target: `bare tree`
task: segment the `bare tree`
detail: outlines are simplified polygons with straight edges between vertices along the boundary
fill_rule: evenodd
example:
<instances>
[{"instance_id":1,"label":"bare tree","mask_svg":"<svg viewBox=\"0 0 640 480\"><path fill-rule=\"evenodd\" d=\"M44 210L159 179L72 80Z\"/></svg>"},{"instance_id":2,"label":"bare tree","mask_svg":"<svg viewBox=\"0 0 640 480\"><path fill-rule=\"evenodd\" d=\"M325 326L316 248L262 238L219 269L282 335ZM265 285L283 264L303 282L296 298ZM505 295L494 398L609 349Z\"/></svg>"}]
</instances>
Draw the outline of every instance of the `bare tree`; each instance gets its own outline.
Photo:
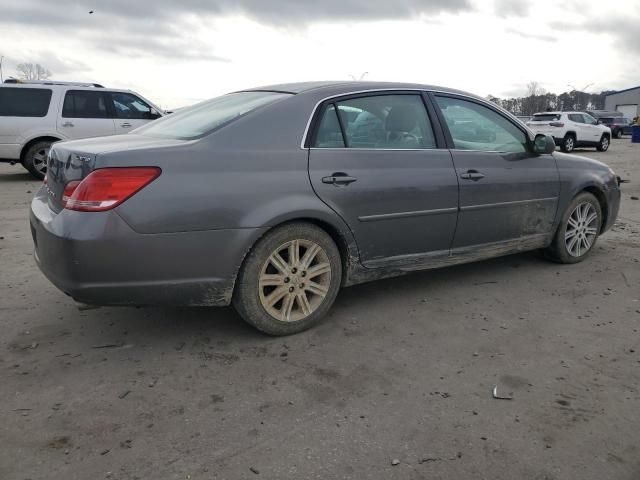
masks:
<instances>
[{"instance_id":1,"label":"bare tree","mask_svg":"<svg viewBox=\"0 0 640 480\"><path fill-rule=\"evenodd\" d=\"M37 63L23 63L16 65L17 73L19 78L23 80L44 80L48 79L52 75L51 71L41 65Z\"/></svg>"},{"instance_id":2,"label":"bare tree","mask_svg":"<svg viewBox=\"0 0 640 480\"><path fill-rule=\"evenodd\" d=\"M522 115L531 115L538 112L544 111L549 105L549 98L546 90L539 85L535 80L527 84L527 93L526 97L522 99Z\"/></svg>"}]
</instances>

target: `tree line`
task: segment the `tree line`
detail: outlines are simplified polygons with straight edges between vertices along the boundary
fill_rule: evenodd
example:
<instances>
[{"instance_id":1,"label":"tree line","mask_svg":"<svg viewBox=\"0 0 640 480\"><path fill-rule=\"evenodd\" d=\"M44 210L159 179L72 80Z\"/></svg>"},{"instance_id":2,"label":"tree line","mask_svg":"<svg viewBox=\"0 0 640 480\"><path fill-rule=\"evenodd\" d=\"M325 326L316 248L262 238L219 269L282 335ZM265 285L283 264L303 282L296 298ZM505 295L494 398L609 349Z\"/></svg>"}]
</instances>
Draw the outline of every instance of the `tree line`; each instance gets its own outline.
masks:
<instances>
[{"instance_id":1,"label":"tree line","mask_svg":"<svg viewBox=\"0 0 640 480\"><path fill-rule=\"evenodd\" d=\"M600 110L604 109L605 95L616 92L612 90L603 91L600 93L590 93L582 91L573 90L559 94L551 93L540 87L537 82L530 82L527 86L527 94L522 97L503 99L492 95L488 95L487 99L516 115L523 116L529 116L539 112L550 111L571 111Z\"/></svg>"}]
</instances>

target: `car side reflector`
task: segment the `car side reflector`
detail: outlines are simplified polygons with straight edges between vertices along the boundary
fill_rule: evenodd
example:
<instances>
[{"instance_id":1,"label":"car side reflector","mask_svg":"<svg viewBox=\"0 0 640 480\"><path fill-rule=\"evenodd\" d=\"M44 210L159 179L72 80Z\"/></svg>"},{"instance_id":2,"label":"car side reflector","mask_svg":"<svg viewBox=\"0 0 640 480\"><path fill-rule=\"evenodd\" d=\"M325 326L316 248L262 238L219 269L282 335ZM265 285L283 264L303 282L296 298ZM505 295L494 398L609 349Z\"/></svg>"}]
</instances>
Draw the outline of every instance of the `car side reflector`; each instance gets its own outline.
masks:
<instances>
[{"instance_id":1,"label":"car side reflector","mask_svg":"<svg viewBox=\"0 0 640 480\"><path fill-rule=\"evenodd\" d=\"M158 177L161 173L161 169L157 167L117 167L113 168L104 168L95 170L81 181L72 181L64 188L63 202L66 209L89 212L102 211L113 209L135 194Z\"/></svg>"}]
</instances>

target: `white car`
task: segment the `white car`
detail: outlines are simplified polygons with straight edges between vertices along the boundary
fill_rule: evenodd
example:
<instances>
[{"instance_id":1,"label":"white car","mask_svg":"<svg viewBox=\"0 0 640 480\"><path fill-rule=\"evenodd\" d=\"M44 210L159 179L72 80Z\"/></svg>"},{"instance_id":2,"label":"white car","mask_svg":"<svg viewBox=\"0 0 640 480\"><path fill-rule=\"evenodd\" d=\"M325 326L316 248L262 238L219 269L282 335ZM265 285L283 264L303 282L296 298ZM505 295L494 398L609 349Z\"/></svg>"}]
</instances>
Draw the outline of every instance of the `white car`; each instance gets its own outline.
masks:
<instances>
[{"instance_id":1,"label":"white car","mask_svg":"<svg viewBox=\"0 0 640 480\"><path fill-rule=\"evenodd\" d=\"M583 146L596 147L600 152L608 150L611 138L611 128L598 124L595 118L584 112L544 112L534 114L526 124L535 134L551 135L563 152L572 152L574 148Z\"/></svg>"},{"instance_id":2,"label":"white car","mask_svg":"<svg viewBox=\"0 0 640 480\"><path fill-rule=\"evenodd\" d=\"M164 115L161 109L135 92L124 90L107 89L97 84L45 81L19 82L15 80L9 80L0 85L0 161L21 164L37 178L43 179L46 171L46 160L51 144L58 141L127 133L132 130Z\"/></svg>"}]
</instances>

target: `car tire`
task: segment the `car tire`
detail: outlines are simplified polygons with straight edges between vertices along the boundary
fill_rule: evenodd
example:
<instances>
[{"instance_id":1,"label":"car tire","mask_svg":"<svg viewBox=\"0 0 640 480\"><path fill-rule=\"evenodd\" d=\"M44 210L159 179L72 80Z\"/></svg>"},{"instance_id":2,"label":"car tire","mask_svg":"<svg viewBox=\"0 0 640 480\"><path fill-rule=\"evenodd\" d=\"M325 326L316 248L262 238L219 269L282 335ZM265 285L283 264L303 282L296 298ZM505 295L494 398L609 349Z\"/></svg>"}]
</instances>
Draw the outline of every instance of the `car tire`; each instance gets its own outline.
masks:
<instances>
[{"instance_id":1,"label":"car tire","mask_svg":"<svg viewBox=\"0 0 640 480\"><path fill-rule=\"evenodd\" d=\"M614 137L617 139L622 139L623 135L623 131L620 127L620 129L617 129L614 133Z\"/></svg>"},{"instance_id":2,"label":"car tire","mask_svg":"<svg viewBox=\"0 0 640 480\"><path fill-rule=\"evenodd\" d=\"M576 141L575 136L571 134L567 134L563 139L560 146L562 151L566 153L570 153L575 149L575 145Z\"/></svg>"},{"instance_id":3,"label":"car tire","mask_svg":"<svg viewBox=\"0 0 640 480\"><path fill-rule=\"evenodd\" d=\"M558 263L570 264L579 262L585 259L592 250L596 242L602 226L602 210L600 204L594 195L586 191L576 196L569 205L564 214L551 244L543 252L547 258Z\"/></svg>"},{"instance_id":4,"label":"car tire","mask_svg":"<svg viewBox=\"0 0 640 480\"><path fill-rule=\"evenodd\" d=\"M34 177L40 180L44 179L46 172L46 167L47 157L52 144L52 142L44 140L35 143L29 147L24 156L23 165Z\"/></svg>"},{"instance_id":5,"label":"car tire","mask_svg":"<svg viewBox=\"0 0 640 480\"><path fill-rule=\"evenodd\" d=\"M610 145L610 140L608 136L606 135L602 135L602 136L599 143L597 147L596 147L598 151L603 152L607 151Z\"/></svg>"},{"instance_id":6,"label":"car tire","mask_svg":"<svg viewBox=\"0 0 640 480\"><path fill-rule=\"evenodd\" d=\"M340 253L333 239L324 231L315 225L307 223L289 223L276 228L259 240L244 261L234 289L233 306L244 320L262 332L275 336L288 335L303 331L317 324L326 314L336 298L342 280L342 263Z\"/></svg>"}]
</instances>

